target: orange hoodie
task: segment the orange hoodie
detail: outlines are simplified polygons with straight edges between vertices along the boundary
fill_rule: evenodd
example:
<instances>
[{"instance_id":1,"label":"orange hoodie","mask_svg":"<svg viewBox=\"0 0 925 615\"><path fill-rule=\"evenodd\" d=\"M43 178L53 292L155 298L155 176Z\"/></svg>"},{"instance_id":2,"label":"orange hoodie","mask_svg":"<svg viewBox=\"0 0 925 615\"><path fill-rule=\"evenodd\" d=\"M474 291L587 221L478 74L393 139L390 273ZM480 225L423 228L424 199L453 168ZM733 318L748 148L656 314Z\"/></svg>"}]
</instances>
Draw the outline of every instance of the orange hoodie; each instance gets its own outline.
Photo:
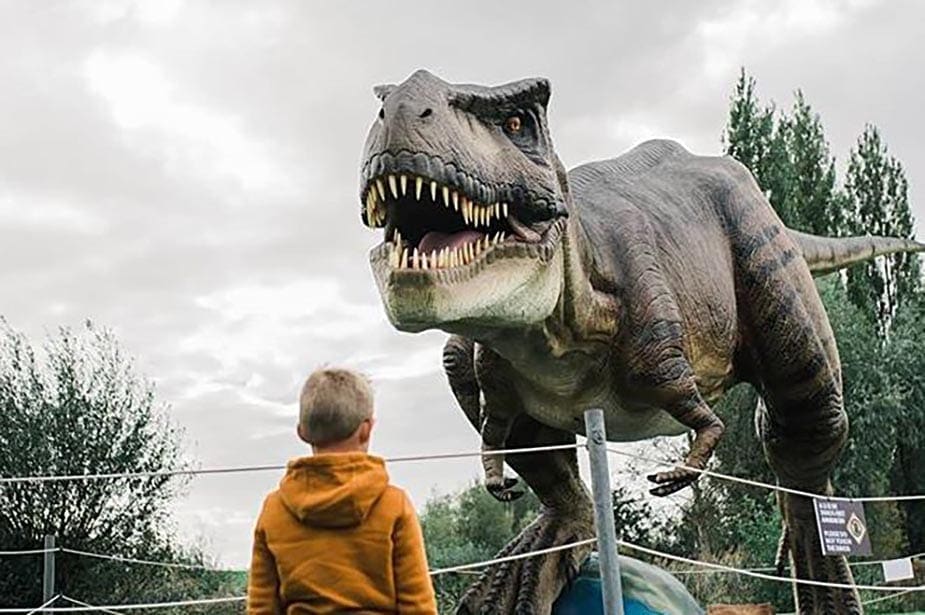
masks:
<instances>
[{"instance_id":1,"label":"orange hoodie","mask_svg":"<svg viewBox=\"0 0 925 615\"><path fill-rule=\"evenodd\" d=\"M383 459L362 453L314 455L291 461L278 489L267 496L256 525L248 588L247 615L291 615L339 613L367 613L436 614L435 598L427 566L420 526L415 512L405 492L389 484Z\"/></svg>"}]
</instances>

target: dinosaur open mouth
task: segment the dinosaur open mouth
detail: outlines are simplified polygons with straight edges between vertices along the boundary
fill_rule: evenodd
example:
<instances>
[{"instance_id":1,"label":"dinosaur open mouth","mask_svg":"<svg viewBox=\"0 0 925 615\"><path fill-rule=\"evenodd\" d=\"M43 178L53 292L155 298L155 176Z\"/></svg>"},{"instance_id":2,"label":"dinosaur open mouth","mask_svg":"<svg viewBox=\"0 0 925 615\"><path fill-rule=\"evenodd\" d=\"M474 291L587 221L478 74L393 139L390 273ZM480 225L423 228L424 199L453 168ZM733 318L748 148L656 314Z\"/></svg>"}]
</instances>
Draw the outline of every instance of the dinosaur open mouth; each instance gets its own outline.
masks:
<instances>
[{"instance_id":1,"label":"dinosaur open mouth","mask_svg":"<svg viewBox=\"0 0 925 615\"><path fill-rule=\"evenodd\" d=\"M490 203L480 202L461 188L441 184L435 180L411 174L386 174L370 180L364 190L364 221L371 227L385 227L385 241L380 248L387 251L388 264L394 269L426 270L464 267L483 259L491 252L501 252L510 247L518 256L522 251L539 257L546 247L545 236L550 228L557 227L554 220L542 225L541 233L518 220L508 203L501 201ZM524 250L529 245L536 249Z\"/></svg>"}]
</instances>

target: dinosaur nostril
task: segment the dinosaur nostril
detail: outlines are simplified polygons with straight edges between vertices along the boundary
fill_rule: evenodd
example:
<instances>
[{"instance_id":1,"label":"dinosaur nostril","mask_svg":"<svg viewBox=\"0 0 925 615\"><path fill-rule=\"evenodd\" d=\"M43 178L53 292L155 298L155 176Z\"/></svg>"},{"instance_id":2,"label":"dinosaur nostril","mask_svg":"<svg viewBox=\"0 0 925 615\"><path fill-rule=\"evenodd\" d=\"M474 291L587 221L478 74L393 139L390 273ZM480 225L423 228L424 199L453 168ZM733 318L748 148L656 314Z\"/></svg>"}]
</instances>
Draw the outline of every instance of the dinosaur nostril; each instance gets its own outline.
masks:
<instances>
[{"instance_id":1,"label":"dinosaur nostril","mask_svg":"<svg viewBox=\"0 0 925 615\"><path fill-rule=\"evenodd\" d=\"M379 115L378 113L380 119L384 119L385 118L384 107L382 108L380 108L379 113Z\"/></svg>"},{"instance_id":2,"label":"dinosaur nostril","mask_svg":"<svg viewBox=\"0 0 925 615\"><path fill-rule=\"evenodd\" d=\"M427 108L420 114L419 118L425 118L431 115L432 114L432 110L431 108Z\"/></svg>"}]
</instances>

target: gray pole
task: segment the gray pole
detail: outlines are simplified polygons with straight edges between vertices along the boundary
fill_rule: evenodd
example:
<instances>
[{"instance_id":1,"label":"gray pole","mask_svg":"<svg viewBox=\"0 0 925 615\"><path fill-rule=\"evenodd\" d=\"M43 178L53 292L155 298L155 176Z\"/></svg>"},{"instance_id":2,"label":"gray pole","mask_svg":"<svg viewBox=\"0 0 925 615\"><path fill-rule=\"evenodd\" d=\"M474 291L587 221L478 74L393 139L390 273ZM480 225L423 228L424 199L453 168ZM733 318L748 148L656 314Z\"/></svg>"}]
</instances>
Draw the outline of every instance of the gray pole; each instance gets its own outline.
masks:
<instances>
[{"instance_id":1,"label":"gray pole","mask_svg":"<svg viewBox=\"0 0 925 615\"><path fill-rule=\"evenodd\" d=\"M606 445L607 441L603 412L600 408L585 411L585 430L589 455L598 552L602 585L604 615L624 615L622 586L620 574L613 509L613 502Z\"/></svg>"},{"instance_id":2,"label":"gray pole","mask_svg":"<svg viewBox=\"0 0 925 615\"><path fill-rule=\"evenodd\" d=\"M44 547L46 551L43 558L44 562L43 587L43 605L54 597L55 593L55 550L55 535L44 535ZM52 611L44 610L42 614L51 615Z\"/></svg>"}]
</instances>

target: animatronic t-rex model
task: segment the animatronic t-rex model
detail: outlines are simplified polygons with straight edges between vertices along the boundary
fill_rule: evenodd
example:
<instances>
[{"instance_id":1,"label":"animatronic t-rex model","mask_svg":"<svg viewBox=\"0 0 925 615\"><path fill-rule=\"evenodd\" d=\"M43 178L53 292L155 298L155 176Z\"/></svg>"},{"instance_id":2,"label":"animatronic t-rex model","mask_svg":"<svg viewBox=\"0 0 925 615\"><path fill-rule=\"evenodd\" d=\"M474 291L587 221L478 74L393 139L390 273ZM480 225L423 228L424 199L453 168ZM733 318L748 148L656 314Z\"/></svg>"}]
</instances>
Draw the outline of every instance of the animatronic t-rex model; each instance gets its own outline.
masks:
<instances>
[{"instance_id":1,"label":"animatronic t-rex model","mask_svg":"<svg viewBox=\"0 0 925 615\"><path fill-rule=\"evenodd\" d=\"M385 241L371 251L370 260L389 319L399 330L415 332L436 328L452 333L444 352L445 369L460 406L481 435L485 450L571 443L583 429L583 411L603 407L609 437L620 442L695 431L686 465L703 469L725 429L708 405L738 381L753 383L764 397L757 423L767 459L782 485L812 492L830 493L830 474L847 436L838 350L812 277L881 254L925 249L925 245L906 240L868 237L827 240L786 229L745 167L729 157L696 157L672 141L648 141L618 158L586 164L566 173L553 148L545 114L550 92L547 80L531 79L496 87L450 84L419 70L402 84L376 87L382 106L367 139L361 172L362 220L370 227L385 227ZM541 516L503 550L507 554L539 549L594 535L590 497L579 476L574 449L508 456L507 461L544 504ZM486 572L467 592L458 612L545 613L588 551L575 549L499 565ZM780 500L784 524L782 543L797 577L842 583L853 582L845 558L822 557L810 500L783 495ZM795 588L801 612L860 613L856 592L801 585ZM484 462L487 488L502 501L517 496L516 480L504 477L501 456L487 456ZM655 495L668 495L692 483L698 474L676 468L653 476Z\"/></svg>"}]
</instances>

